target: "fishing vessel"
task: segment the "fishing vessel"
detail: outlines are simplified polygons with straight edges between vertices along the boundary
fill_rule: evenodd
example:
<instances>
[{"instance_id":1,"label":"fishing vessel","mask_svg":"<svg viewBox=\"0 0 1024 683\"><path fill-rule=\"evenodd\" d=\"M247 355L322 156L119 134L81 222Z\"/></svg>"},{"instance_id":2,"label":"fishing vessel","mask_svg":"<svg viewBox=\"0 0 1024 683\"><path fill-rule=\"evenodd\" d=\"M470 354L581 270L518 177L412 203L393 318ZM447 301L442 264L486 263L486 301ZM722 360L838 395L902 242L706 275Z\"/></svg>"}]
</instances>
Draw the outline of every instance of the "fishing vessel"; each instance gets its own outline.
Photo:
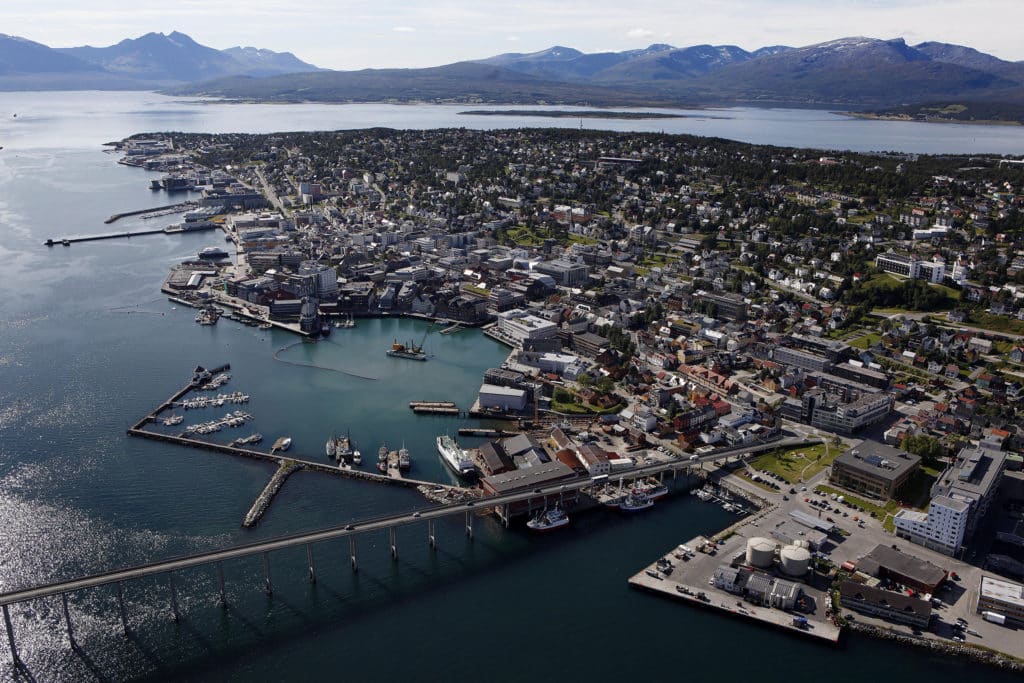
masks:
<instances>
[{"instance_id":1,"label":"fishing vessel","mask_svg":"<svg viewBox=\"0 0 1024 683\"><path fill-rule=\"evenodd\" d=\"M388 468L388 448L386 444L382 444L378 450L378 458L377 467L380 472L386 473Z\"/></svg>"},{"instance_id":2,"label":"fishing vessel","mask_svg":"<svg viewBox=\"0 0 1024 683\"><path fill-rule=\"evenodd\" d=\"M475 465L465 450L461 448L453 438L447 435L437 437L436 441L437 449L446 465L447 465L457 474L461 476L466 476L475 473Z\"/></svg>"},{"instance_id":3,"label":"fishing vessel","mask_svg":"<svg viewBox=\"0 0 1024 683\"><path fill-rule=\"evenodd\" d=\"M336 446L335 441L337 440L333 437L326 441L325 448L326 455L330 458L334 458L336 451Z\"/></svg>"},{"instance_id":4,"label":"fishing vessel","mask_svg":"<svg viewBox=\"0 0 1024 683\"><path fill-rule=\"evenodd\" d=\"M559 528L568 525L569 519L565 513L560 508L556 507L550 509L546 509L528 521L527 526L530 530L542 532Z\"/></svg>"},{"instance_id":5,"label":"fishing vessel","mask_svg":"<svg viewBox=\"0 0 1024 683\"><path fill-rule=\"evenodd\" d=\"M411 457L409 451L403 444L402 448L398 452L398 466L400 470L409 470L411 466Z\"/></svg>"},{"instance_id":6,"label":"fishing vessel","mask_svg":"<svg viewBox=\"0 0 1024 683\"><path fill-rule=\"evenodd\" d=\"M353 450L350 437L347 433L346 435L336 438L335 443L335 451L334 456L337 460L347 462L351 461L353 457Z\"/></svg>"},{"instance_id":7,"label":"fishing vessel","mask_svg":"<svg viewBox=\"0 0 1024 683\"><path fill-rule=\"evenodd\" d=\"M650 508L654 505L654 501L641 489L634 487L618 505L618 509L625 512L635 512Z\"/></svg>"}]
</instances>

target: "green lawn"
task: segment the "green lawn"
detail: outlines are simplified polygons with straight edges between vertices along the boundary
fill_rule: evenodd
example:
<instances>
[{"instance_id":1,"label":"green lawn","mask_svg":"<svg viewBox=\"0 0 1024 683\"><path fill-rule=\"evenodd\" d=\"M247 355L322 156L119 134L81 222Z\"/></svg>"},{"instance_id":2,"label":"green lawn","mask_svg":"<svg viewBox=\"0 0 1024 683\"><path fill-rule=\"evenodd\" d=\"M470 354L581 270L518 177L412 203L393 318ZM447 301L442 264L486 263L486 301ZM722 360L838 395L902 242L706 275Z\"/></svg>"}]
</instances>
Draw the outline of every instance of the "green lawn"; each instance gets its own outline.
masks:
<instances>
[{"instance_id":1,"label":"green lawn","mask_svg":"<svg viewBox=\"0 0 1024 683\"><path fill-rule=\"evenodd\" d=\"M750 461L750 466L755 469L776 474L792 484L809 479L831 464L834 459L841 453L845 446L834 447L830 445L827 450L825 444L818 444L777 450L757 457Z\"/></svg>"},{"instance_id":2,"label":"green lawn","mask_svg":"<svg viewBox=\"0 0 1024 683\"><path fill-rule=\"evenodd\" d=\"M969 313L968 321L964 324L971 326L994 331L1005 332L1013 334L1024 334L1024 321L1017 320L1009 317L991 314L983 311Z\"/></svg>"},{"instance_id":3,"label":"green lawn","mask_svg":"<svg viewBox=\"0 0 1024 683\"><path fill-rule=\"evenodd\" d=\"M882 334L875 332L871 332L871 333L853 340L849 342L850 346L861 349L867 349L882 340Z\"/></svg>"}]
</instances>

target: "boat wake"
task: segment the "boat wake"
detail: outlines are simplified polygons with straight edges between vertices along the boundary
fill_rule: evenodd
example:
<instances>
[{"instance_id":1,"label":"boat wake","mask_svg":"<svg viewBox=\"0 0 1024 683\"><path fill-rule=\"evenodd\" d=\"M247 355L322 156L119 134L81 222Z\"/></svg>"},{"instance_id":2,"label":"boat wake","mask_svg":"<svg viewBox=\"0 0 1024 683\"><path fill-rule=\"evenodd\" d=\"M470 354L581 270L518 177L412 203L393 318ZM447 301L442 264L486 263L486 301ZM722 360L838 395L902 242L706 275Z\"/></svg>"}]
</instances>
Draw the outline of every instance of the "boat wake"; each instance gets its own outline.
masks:
<instances>
[{"instance_id":1,"label":"boat wake","mask_svg":"<svg viewBox=\"0 0 1024 683\"><path fill-rule=\"evenodd\" d=\"M311 363L307 363L289 360L280 357L280 355L295 347L305 343L300 341L280 348L273 353L273 360L286 364L299 367L304 367L327 371L334 372L369 381L377 381L377 378L366 376L340 369L323 366Z\"/></svg>"}]
</instances>

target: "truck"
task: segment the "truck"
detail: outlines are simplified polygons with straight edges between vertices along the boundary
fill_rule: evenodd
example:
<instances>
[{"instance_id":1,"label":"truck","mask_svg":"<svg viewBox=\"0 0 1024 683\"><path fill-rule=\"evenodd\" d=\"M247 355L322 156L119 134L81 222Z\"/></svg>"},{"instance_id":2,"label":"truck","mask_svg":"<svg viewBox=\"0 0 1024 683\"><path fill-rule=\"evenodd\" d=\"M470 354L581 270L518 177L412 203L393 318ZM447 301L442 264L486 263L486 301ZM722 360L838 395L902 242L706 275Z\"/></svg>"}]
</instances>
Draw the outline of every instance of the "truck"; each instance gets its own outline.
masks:
<instances>
[{"instance_id":1,"label":"truck","mask_svg":"<svg viewBox=\"0 0 1024 683\"><path fill-rule=\"evenodd\" d=\"M984 620L1001 625L1005 624L1006 619L1004 615L995 612L989 611L983 611L982 616Z\"/></svg>"}]
</instances>

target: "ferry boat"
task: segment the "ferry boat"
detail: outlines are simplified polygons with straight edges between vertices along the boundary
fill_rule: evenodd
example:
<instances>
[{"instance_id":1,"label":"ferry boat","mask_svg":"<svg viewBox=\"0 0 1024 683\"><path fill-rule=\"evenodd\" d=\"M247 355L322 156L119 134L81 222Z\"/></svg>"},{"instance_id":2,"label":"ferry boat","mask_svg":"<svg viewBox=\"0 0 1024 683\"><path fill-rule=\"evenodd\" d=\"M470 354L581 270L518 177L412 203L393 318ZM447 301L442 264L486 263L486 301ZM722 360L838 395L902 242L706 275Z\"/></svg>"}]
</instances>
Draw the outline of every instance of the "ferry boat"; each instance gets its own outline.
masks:
<instances>
[{"instance_id":1,"label":"ferry boat","mask_svg":"<svg viewBox=\"0 0 1024 683\"><path fill-rule=\"evenodd\" d=\"M619 504L618 509L625 512L635 512L650 508L654 505L654 501L650 499L644 491L634 487Z\"/></svg>"},{"instance_id":2,"label":"ferry boat","mask_svg":"<svg viewBox=\"0 0 1024 683\"><path fill-rule=\"evenodd\" d=\"M198 252L198 258L206 260L217 260L227 258L230 254L220 247L212 246L204 248Z\"/></svg>"},{"instance_id":3,"label":"ferry boat","mask_svg":"<svg viewBox=\"0 0 1024 683\"><path fill-rule=\"evenodd\" d=\"M391 348L386 351L387 356L409 359L412 360L425 361L427 356L422 347L415 344L411 341L406 344L399 343L395 339Z\"/></svg>"},{"instance_id":4,"label":"ferry boat","mask_svg":"<svg viewBox=\"0 0 1024 683\"><path fill-rule=\"evenodd\" d=\"M446 465L447 465L457 474L461 476L466 476L475 473L475 465L465 450L461 448L453 438L447 435L437 437L436 441L437 449Z\"/></svg>"},{"instance_id":5,"label":"ferry boat","mask_svg":"<svg viewBox=\"0 0 1024 683\"><path fill-rule=\"evenodd\" d=\"M398 452L398 466L400 470L409 470L411 466L411 457L409 451L404 445Z\"/></svg>"},{"instance_id":6,"label":"ferry boat","mask_svg":"<svg viewBox=\"0 0 1024 683\"><path fill-rule=\"evenodd\" d=\"M569 524L569 519L565 513L560 508L556 507L550 509L546 509L528 521L527 526L530 530L542 532L559 528Z\"/></svg>"}]
</instances>

